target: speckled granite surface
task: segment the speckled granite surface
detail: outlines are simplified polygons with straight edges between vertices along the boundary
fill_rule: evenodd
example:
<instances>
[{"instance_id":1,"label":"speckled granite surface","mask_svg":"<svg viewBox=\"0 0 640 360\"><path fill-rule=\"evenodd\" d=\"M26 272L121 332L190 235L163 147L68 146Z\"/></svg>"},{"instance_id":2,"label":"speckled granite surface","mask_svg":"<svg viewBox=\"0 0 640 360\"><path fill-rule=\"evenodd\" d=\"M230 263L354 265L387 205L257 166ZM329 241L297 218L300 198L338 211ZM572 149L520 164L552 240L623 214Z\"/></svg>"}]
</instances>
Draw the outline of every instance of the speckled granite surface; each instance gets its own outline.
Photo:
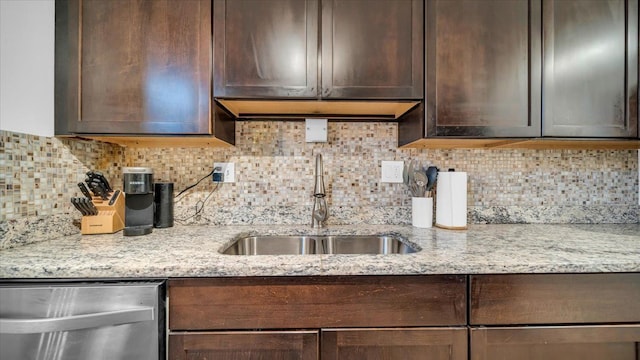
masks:
<instances>
[{"instance_id":1,"label":"speckled granite surface","mask_svg":"<svg viewBox=\"0 0 640 360\"><path fill-rule=\"evenodd\" d=\"M508 206L495 206L486 208L468 207L468 223L473 224L539 224L550 223L579 224L640 223L640 206L591 205L589 206L552 206L546 207ZM207 209L196 217L194 207L178 205L175 209L175 222L184 225L214 225L218 226L237 225L297 225L310 223L311 206L249 206L216 208L215 210ZM78 233L80 217L79 213L27 217L0 222L0 250ZM329 208L330 214L328 225L353 225L362 226L368 224L407 225L411 223L411 206L385 207L366 206L354 207L334 207Z\"/></svg>"},{"instance_id":2,"label":"speckled granite surface","mask_svg":"<svg viewBox=\"0 0 640 360\"><path fill-rule=\"evenodd\" d=\"M243 226L178 226L167 229L155 229L152 234L138 237L125 237L121 234L84 236L72 235L0 251L0 278L102 278L246 276L434 274L515 273L611 272L640 272L640 224L588 225L567 225L530 224L526 225L471 225L467 231L452 231L434 228L422 229L401 225L362 225L332 226L318 231L305 226L291 225ZM219 252L241 234L377 234L390 232L400 235L408 242L422 248L418 253L403 255L319 255L241 256L223 255Z\"/></svg>"},{"instance_id":3,"label":"speckled granite surface","mask_svg":"<svg viewBox=\"0 0 640 360\"><path fill-rule=\"evenodd\" d=\"M0 222L0 250L11 248L59 237L79 234L80 230L79 227L80 219L79 215L75 216L67 214L57 214L59 215L37 216L27 217Z\"/></svg>"}]
</instances>

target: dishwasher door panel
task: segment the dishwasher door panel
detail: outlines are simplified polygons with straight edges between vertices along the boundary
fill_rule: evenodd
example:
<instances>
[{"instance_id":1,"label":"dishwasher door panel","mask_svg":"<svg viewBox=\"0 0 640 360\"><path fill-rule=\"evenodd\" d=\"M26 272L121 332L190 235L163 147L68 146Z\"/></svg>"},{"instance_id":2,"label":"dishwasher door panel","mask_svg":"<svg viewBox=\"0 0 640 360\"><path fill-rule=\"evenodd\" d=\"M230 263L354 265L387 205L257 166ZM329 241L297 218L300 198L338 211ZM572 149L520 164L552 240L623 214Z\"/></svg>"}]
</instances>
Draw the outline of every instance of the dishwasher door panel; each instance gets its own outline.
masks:
<instances>
[{"instance_id":1,"label":"dishwasher door panel","mask_svg":"<svg viewBox=\"0 0 640 360\"><path fill-rule=\"evenodd\" d=\"M44 360L105 359L117 360L122 359L159 359L163 352L164 322L164 301L162 297L161 282L142 283L60 284L8 284L0 285L0 360L25 359Z\"/></svg>"}]
</instances>

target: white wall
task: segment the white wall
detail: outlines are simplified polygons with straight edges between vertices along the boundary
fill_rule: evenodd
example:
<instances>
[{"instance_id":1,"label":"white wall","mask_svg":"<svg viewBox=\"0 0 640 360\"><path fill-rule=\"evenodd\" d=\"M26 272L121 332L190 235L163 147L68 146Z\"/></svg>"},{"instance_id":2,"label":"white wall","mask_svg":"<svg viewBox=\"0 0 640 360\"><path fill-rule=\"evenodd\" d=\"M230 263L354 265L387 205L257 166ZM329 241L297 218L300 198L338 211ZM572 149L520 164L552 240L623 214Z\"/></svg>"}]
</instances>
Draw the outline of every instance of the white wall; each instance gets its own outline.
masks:
<instances>
[{"instance_id":1,"label":"white wall","mask_svg":"<svg viewBox=\"0 0 640 360\"><path fill-rule=\"evenodd\" d=\"M0 0L0 130L4 130L52 137L54 133L54 35L55 5L54 0Z\"/></svg>"}]
</instances>

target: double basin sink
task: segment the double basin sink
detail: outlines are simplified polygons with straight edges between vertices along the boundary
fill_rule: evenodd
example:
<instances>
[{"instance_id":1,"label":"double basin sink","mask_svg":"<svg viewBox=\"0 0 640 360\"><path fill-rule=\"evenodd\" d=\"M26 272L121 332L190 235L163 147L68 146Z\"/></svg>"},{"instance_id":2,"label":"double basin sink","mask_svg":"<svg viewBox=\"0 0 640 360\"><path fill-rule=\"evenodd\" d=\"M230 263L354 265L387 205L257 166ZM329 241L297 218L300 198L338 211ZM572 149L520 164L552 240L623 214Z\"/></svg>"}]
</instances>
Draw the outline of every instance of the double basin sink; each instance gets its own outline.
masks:
<instances>
[{"instance_id":1,"label":"double basin sink","mask_svg":"<svg viewBox=\"0 0 640 360\"><path fill-rule=\"evenodd\" d=\"M301 255L324 254L409 254L420 250L409 245L401 240L398 236L392 235L318 235L284 236L266 235L264 236L248 236L239 238L223 250L222 254L233 255Z\"/></svg>"}]
</instances>

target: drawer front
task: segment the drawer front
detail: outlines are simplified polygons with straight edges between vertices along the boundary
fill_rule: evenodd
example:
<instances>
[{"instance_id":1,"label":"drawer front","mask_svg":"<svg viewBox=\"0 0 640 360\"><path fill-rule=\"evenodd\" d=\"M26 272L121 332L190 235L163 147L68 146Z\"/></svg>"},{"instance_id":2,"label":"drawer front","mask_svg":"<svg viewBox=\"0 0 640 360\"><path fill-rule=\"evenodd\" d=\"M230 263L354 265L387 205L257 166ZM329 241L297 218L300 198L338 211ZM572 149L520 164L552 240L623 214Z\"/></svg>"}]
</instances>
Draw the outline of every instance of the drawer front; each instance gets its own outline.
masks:
<instances>
[{"instance_id":1,"label":"drawer front","mask_svg":"<svg viewBox=\"0 0 640 360\"><path fill-rule=\"evenodd\" d=\"M347 329L323 329L321 337L321 359L326 360L353 359L372 359L433 360L468 360L468 332L466 327L455 328L449 327L445 328L387 328L383 329L369 328Z\"/></svg>"},{"instance_id":2,"label":"drawer front","mask_svg":"<svg viewBox=\"0 0 640 360\"><path fill-rule=\"evenodd\" d=\"M319 338L318 331L265 331L261 332L196 332L170 333L169 338L169 360L199 360L216 359L220 360L257 359L306 360L318 360L319 346Z\"/></svg>"},{"instance_id":3,"label":"drawer front","mask_svg":"<svg viewBox=\"0 0 640 360\"><path fill-rule=\"evenodd\" d=\"M578 359L601 360L638 360L638 347L640 340L640 325L604 325L592 326L578 325L580 326L530 327L506 327L472 328L470 337L471 345L471 360L514 359L528 359L563 360Z\"/></svg>"},{"instance_id":4,"label":"drawer front","mask_svg":"<svg viewBox=\"0 0 640 360\"><path fill-rule=\"evenodd\" d=\"M340 327L377 327L466 325L466 276L334 276L328 277L263 277L192 279L177 279L169 281L169 326L171 330L255 329L282 329Z\"/></svg>"},{"instance_id":5,"label":"drawer front","mask_svg":"<svg viewBox=\"0 0 640 360\"><path fill-rule=\"evenodd\" d=\"M640 273L628 273L626 274L569 274L491 275L478 275L470 277L470 324L475 325L540 324L563 324L640 322Z\"/></svg>"}]
</instances>

